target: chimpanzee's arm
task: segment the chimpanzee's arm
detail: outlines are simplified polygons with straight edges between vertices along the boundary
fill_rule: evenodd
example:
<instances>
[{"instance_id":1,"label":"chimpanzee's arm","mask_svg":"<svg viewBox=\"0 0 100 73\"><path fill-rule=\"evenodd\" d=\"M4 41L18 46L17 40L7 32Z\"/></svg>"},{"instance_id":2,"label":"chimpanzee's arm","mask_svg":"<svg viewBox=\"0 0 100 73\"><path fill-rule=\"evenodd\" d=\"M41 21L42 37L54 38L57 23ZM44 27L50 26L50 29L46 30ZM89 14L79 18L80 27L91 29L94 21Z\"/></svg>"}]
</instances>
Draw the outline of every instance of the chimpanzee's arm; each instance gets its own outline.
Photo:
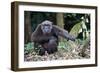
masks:
<instances>
[{"instance_id":1,"label":"chimpanzee's arm","mask_svg":"<svg viewBox=\"0 0 100 73\"><path fill-rule=\"evenodd\" d=\"M76 36L75 38L74 36L69 34L68 31L65 30L57 26L53 25L54 32L58 35L70 40L75 41Z\"/></svg>"}]
</instances>

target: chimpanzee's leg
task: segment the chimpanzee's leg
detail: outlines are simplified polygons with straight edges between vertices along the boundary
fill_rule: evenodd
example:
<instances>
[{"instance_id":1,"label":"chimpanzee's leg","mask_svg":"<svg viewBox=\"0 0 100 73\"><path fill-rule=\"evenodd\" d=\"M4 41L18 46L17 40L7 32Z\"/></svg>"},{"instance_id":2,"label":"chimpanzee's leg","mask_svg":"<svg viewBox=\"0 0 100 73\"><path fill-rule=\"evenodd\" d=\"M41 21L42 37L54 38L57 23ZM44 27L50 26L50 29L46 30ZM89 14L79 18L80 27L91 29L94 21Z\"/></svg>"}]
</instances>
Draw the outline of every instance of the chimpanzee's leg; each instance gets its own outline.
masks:
<instances>
[{"instance_id":1,"label":"chimpanzee's leg","mask_svg":"<svg viewBox=\"0 0 100 73\"><path fill-rule=\"evenodd\" d=\"M39 52L39 55L44 55L45 53L46 50L48 54L51 54L58 51L57 48L58 43L57 45L57 39L56 38L52 38L49 40L49 42L44 43L43 45L42 43L42 47Z\"/></svg>"},{"instance_id":2,"label":"chimpanzee's leg","mask_svg":"<svg viewBox=\"0 0 100 73\"><path fill-rule=\"evenodd\" d=\"M46 48L46 50L48 54L53 54L51 53L57 52L57 41L53 39L50 39L48 43L48 48Z\"/></svg>"}]
</instances>

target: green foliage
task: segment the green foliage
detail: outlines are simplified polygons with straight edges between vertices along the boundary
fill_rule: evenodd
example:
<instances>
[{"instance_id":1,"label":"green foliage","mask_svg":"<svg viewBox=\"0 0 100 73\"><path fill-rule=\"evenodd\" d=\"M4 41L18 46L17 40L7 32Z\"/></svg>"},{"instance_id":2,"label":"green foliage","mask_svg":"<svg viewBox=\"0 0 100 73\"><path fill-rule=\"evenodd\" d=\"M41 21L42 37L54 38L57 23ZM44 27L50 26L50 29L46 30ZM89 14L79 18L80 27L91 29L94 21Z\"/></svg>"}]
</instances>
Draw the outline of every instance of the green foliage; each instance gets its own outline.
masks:
<instances>
[{"instance_id":1,"label":"green foliage","mask_svg":"<svg viewBox=\"0 0 100 73\"><path fill-rule=\"evenodd\" d=\"M72 46L69 41L61 41L60 43L59 41L58 49L61 49L68 50L72 49Z\"/></svg>"},{"instance_id":2,"label":"green foliage","mask_svg":"<svg viewBox=\"0 0 100 73\"><path fill-rule=\"evenodd\" d=\"M83 40L79 39L75 40L75 43L78 44L82 45L83 44Z\"/></svg>"},{"instance_id":3,"label":"green foliage","mask_svg":"<svg viewBox=\"0 0 100 73\"><path fill-rule=\"evenodd\" d=\"M29 42L28 44L25 44L25 50L29 50L34 48L34 43Z\"/></svg>"},{"instance_id":4,"label":"green foliage","mask_svg":"<svg viewBox=\"0 0 100 73\"><path fill-rule=\"evenodd\" d=\"M37 53L37 55L40 48L39 46L41 46L37 44L32 42L28 42L30 43L25 44L24 49L25 53L29 53L33 51Z\"/></svg>"},{"instance_id":5,"label":"green foliage","mask_svg":"<svg viewBox=\"0 0 100 73\"><path fill-rule=\"evenodd\" d=\"M67 44L66 43L68 42L59 42L58 48L66 49L67 48Z\"/></svg>"},{"instance_id":6,"label":"green foliage","mask_svg":"<svg viewBox=\"0 0 100 73\"><path fill-rule=\"evenodd\" d=\"M75 24L72 29L71 28L70 34L74 35L76 38L78 35L79 31L82 27L81 26L81 22L80 22L76 24Z\"/></svg>"},{"instance_id":7,"label":"green foliage","mask_svg":"<svg viewBox=\"0 0 100 73\"><path fill-rule=\"evenodd\" d=\"M74 35L76 37L80 34L78 33L82 33L82 38L81 36L82 40L83 40L87 39L90 35L89 32L90 34L90 28L88 31L87 28L86 24L84 20L83 20L81 21L73 26L73 27L70 32L70 34Z\"/></svg>"},{"instance_id":8,"label":"green foliage","mask_svg":"<svg viewBox=\"0 0 100 73\"><path fill-rule=\"evenodd\" d=\"M83 41L83 44L82 49L86 49L86 48L90 43L90 38L89 37Z\"/></svg>"}]
</instances>

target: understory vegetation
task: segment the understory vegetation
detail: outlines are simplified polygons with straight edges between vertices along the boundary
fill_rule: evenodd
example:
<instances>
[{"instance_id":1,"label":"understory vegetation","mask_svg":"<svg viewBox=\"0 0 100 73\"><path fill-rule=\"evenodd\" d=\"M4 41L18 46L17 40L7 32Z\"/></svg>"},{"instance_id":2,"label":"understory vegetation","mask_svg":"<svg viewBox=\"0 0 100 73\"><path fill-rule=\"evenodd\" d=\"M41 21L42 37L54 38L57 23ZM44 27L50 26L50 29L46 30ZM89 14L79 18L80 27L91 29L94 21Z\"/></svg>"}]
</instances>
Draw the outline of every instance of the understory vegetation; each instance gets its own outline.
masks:
<instances>
[{"instance_id":1,"label":"understory vegetation","mask_svg":"<svg viewBox=\"0 0 100 73\"><path fill-rule=\"evenodd\" d=\"M53 60L61 60L76 59L86 59L90 58L90 43L88 39L84 41L82 41L78 39L74 42L73 41L69 41L59 42L58 48L58 52L53 53L55 54L50 54L50 55L47 53L46 52L44 56L42 56L38 55L39 48L37 48L33 47L34 43L29 43L25 45L24 56L24 61L46 61L50 60L48 61Z\"/></svg>"}]
</instances>

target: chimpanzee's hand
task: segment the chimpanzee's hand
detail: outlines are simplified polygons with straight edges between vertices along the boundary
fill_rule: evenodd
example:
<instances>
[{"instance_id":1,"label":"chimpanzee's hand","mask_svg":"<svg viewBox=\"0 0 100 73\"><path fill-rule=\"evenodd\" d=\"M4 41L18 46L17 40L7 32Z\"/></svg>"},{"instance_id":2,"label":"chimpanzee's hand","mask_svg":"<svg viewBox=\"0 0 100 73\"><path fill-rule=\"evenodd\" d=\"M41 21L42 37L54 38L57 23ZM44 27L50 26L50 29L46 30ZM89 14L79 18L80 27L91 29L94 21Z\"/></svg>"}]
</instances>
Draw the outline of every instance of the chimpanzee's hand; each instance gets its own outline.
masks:
<instances>
[{"instance_id":1,"label":"chimpanzee's hand","mask_svg":"<svg viewBox=\"0 0 100 73\"><path fill-rule=\"evenodd\" d=\"M69 40L74 41L75 41L76 37L72 36L70 36Z\"/></svg>"}]
</instances>

